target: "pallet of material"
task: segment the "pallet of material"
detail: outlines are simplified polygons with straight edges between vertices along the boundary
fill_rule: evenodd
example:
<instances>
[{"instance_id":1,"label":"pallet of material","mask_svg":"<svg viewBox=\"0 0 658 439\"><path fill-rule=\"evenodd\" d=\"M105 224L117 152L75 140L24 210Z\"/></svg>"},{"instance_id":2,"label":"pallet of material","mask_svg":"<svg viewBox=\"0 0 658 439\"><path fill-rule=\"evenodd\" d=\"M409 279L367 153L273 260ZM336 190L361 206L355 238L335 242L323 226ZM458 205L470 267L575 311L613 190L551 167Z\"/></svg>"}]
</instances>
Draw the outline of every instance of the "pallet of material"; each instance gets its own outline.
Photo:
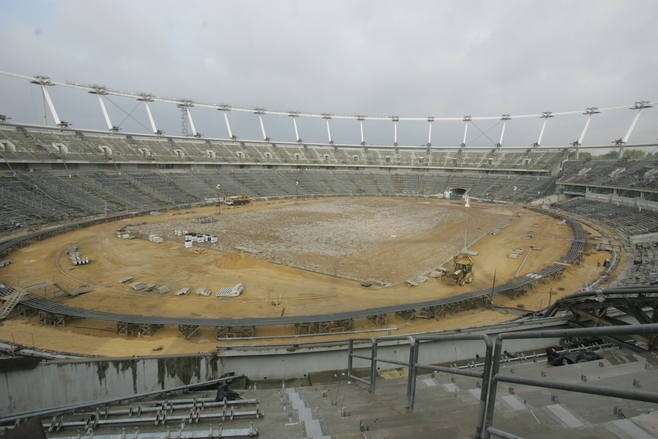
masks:
<instances>
[{"instance_id":1,"label":"pallet of material","mask_svg":"<svg viewBox=\"0 0 658 439\"><path fill-rule=\"evenodd\" d=\"M244 292L244 287L242 283L239 283L232 287L221 288L216 294L216 297L236 297L242 294L243 290Z\"/></svg>"},{"instance_id":2,"label":"pallet of material","mask_svg":"<svg viewBox=\"0 0 658 439\"><path fill-rule=\"evenodd\" d=\"M206 288L199 288L196 290L196 294L204 296L210 296L212 293L212 291Z\"/></svg>"},{"instance_id":3,"label":"pallet of material","mask_svg":"<svg viewBox=\"0 0 658 439\"><path fill-rule=\"evenodd\" d=\"M177 296L188 295L190 291L190 288L182 288L180 289L174 293Z\"/></svg>"}]
</instances>

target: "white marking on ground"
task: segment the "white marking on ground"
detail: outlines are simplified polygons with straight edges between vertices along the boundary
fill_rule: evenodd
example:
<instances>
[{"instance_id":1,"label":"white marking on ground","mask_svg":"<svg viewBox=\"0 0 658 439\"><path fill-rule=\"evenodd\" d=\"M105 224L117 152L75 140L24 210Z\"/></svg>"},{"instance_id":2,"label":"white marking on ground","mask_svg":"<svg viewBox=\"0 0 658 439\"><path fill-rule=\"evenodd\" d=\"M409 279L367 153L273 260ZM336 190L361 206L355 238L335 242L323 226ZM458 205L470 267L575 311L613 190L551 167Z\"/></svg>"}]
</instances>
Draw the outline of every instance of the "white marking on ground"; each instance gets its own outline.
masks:
<instances>
[{"instance_id":1,"label":"white marking on ground","mask_svg":"<svg viewBox=\"0 0 658 439\"><path fill-rule=\"evenodd\" d=\"M432 387L436 386L436 382L431 378L425 378L422 380L424 384L428 387Z\"/></svg>"},{"instance_id":2,"label":"white marking on ground","mask_svg":"<svg viewBox=\"0 0 658 439\"><path fill-rule=\"evenodd\" d=\"M442 384L442 386L447 392L454 393L458 393L460 388L453 383L444 383L446 384Z\"/></svg>"},{"instance_id":3,"label":"white marking on ground","mask_svg":"<svg viewBox=\"0 0 658 439\"><path fill-rule=\"evenodd\" d=\"M568 410L560 404L554 404L546 406L546 407L565 427L570 428L577 428L582 427L585 425Z\"/></svg>"},{"instance_id":4,"label":"white marking on ground","mask_svg":"<svg viewBox=\"0 0 658 439\"><path fill-rule=\"evenodd\" d=\"M619 437L623 439L655 439L655 437L647 432L643 429L638 426L629 419L620 419L609 422L617 428L613 430L609 429ZM620 431L623 435L621 436L618 434Z\"/></svg>"}]
</instances>

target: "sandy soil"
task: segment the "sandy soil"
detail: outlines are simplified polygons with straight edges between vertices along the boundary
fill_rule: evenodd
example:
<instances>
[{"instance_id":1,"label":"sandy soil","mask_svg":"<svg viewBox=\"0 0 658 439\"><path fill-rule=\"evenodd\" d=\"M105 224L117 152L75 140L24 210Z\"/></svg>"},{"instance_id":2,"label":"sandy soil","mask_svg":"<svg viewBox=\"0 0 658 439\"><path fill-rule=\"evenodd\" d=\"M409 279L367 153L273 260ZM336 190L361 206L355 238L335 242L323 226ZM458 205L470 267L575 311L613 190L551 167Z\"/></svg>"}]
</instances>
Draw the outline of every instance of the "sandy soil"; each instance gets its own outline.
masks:
<instances>
[{"instance_id":1,"label":"sandy soil","mask_svg":"<svg viewBox=\"0 0 658 439\"><path fill-rule=\"evenodd\" d=\"M216 249L197 250L183 248L182 242L174 240L173 228L189 225L192 218L217 214L216 208L201 208L191 211L173 212L99 225L59 235L18 250L11 255L12 265L0 270L0 279L9 285L24 287L55 283L65 290L73 290L87 284L94 291L74 298L57 297L57 287L32 287L32 293L48 296L74 306L147 315L211 317L228 316L234 317L318 314L439 298L493 285L494 272L497 283L540 269L565 254L571 241L571 229L552 218L516 207L480 206L465 210L460 204L437 200L369 198L343 198L304 201L265 201L232 210L223 209L217 223L195 224L187 230L206 232L201 226L217 229L222 244ZM151 337L136 339L116 336L114 323L76 320L64 328L40 327L35 318L11 318L0 325L0 339L42 348L98 355L142 355L156 352L165 354L213 350L217 344L212 327L203 329L200 337L187 341L173 328L163 328ZM563 280L538 286L532 293L517 299L496 298L496 304L537 309L576 290L599 273L596 263L604 256L592 250L584 264L570 268ZM470 248L480 253L475 258L475 283L461 288L445 280L430 279L416 287L408 287L403 280L426 272L446 261L464 245L464 222L468 228ZM438 320L407 322L393 317L386 326L402 332L477 325L507 320L516 316L492 310L475 310ZM245 285L245 294L236 298L203 297L195 295L176 297L172 293L181 287L217 289L240 282ZM140 223L144 231L159 229L168 240L160 245L139 239L125 241L114 236L118 227ZM170 293L138 293L118 280L133 276L135 281L169 286ZM73 267L62 252L72 244L93 261L90 265ZM339 276L392 281L391 287L362 287L359 282L331 275L335 273ZM276 336L294 333L289 327L258 328L258 336ZM504 220L510 223L496 236L488 233ZM246 246L254 250L253 254L236 253L234 248ZM511 260L509 253L518 248L525 250L521 256ZM359 329L375 328L365 320L356 322ZM307 267L302 269L285 266L284 262Z\"/></svg>"},{"instance_id":2,"label":"sandy soil","mask_svg":"<svg viewBox=\"0 0 658 439\"><path fill-rule=\"evenodd\" d=\"M469 242L492 229L511 213L494 209L465 209L459 204L448 204L436 201L401 199L364 198L360 199L341 198L332 200L298 204L290 204L231 215L216 216L217 222L205 224L195 223L190 219L140 224L126 228L143 236L155 233L171 241L182 242L183 238L174 235L174 228L219 236L219 243L204 246L219 251L245 253L262 260L360 281L377 281L384 284L401 282L432 270L440 259L458 252L464 245L465 238L470 237Z\"/></svg>"}]
</instances>

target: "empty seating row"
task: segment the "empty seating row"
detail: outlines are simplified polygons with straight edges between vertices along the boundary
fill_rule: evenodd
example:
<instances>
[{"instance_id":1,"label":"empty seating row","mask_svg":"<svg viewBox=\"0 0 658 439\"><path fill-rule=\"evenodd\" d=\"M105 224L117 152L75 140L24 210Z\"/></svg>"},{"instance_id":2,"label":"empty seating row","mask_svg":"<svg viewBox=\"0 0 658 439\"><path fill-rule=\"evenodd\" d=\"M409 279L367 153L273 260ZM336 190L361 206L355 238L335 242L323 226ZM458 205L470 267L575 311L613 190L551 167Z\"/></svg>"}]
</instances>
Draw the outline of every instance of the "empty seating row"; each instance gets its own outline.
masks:
<instances>
[{"instance_id":1,"label":"empty seating row","mask_svg":"<svg viewBox=\"0 0 658 439\"><path fill-rule=\"evenodd\" d=\"M648 190L658 192L658 159L645 159L643 160L582 160L565 162L562 175L559 180L559 184L570 185L599 186Z\"/></svg>"},{"instance_id":2,"label":"empty seating row","mask_svg":"<svg viewBox=\"0 0 658 439\"><path fill-rule=\"evenodd\" d=\"M449 189L462 188L474 197L520 202L524 202L545 194L550 187L551 177L516 175L492 175L472 173L394 171L365 169L361 170L341 169L258 167L222 167L194 170L173 168L164 170L154 169L106 170L77 168L54 170L37 169L30 172L22 171L6 172L0 179L0 228L6 231L22 226L67 220L71 218L129 210L140 210L203 202L231 194L244 194L255 197L327 195L407 195L428 196L440 194Z\"/></svg>"},{"instance_id":3,"label":"empty seating row","mask_svg":"<svg viewBox=\"0 0 658 439\"><path fill-rule=\"evenodd\" d=\"M505 149L499 148L471 150L467 148L447 150L426 147L400 148L376 146L331 146L222 140L91 132L79 130L38 128L7 124L0 124L0 152L5 159L20 161L117 162L208 162L212 163L305 164L325 165L443 167L494 169L552 170L557 168L568 152L563 149L531 148L525 149Z\"/></svg>"}]
</instances>

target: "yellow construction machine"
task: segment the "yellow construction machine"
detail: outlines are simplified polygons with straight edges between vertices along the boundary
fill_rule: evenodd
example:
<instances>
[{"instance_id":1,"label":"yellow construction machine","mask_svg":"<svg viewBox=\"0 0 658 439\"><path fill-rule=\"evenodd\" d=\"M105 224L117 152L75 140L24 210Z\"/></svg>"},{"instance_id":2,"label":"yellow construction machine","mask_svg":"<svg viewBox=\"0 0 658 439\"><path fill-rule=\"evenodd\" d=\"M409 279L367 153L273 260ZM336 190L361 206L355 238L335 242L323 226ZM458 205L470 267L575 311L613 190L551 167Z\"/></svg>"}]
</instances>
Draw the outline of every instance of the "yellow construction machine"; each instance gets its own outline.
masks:
<instances>
[{"instance_id":1,"label":"yellow construction machine","mask_svg":"<svg viewBox=\"0 0 658 439\"><path fill-rule=\"evenodd\" d=\"M463 253L458 255L453 258L454 267L450 277L460 286L467 284L469 284L473 281L474 277L473 265L474 265L472 258L468 255Z\"/></svg>"},{"instance_id":2,"label":"yellow construction machine","mask_svg":"<svg viewBox=\"0 0 658 439\"><path fill-rule=\"evenodd\" d=\"M230 196L225 200L225 204L228 205L237 206L242 205L249 204L251 201L250 197L246 195L236 195L234 196Z\"/></svg>"}]
</instances>

